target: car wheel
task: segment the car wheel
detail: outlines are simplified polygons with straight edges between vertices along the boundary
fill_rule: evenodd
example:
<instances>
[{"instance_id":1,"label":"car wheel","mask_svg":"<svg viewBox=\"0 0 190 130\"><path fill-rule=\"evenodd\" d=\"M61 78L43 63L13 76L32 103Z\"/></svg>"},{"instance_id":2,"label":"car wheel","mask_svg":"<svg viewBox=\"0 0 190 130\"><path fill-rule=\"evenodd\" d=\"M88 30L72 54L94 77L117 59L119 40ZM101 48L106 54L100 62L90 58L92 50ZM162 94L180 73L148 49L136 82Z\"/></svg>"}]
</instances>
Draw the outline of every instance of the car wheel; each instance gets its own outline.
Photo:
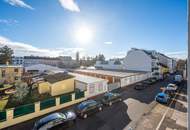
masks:
<instances>
[{"instance_id":1,"label":"car wheel","mask_svg":"<svg viewBox=\"0 0 190 130\"><path fill-rule=\"evenodd\" d=\"M112 102L109 102L109 106L112 106Z\"/></svg>"},{"instance_id":2,"label":"car wheel","mask_svg":"<svg viewBox=\"0 0 190 130\"><path fill-rule=\"evenodd\" d=\"M89 116L86 114L84 114L83 117L85 119Z\"/></svg>"},{"instance_id":3,"label":"car wheel","mask_svg":"<svg viewBox=\"0 0 190 130\"><path fill-rule=\"evenodd\" d=\"M99 107L99 111L102 111L102 107Z\"/></svg>"}]
</instances>

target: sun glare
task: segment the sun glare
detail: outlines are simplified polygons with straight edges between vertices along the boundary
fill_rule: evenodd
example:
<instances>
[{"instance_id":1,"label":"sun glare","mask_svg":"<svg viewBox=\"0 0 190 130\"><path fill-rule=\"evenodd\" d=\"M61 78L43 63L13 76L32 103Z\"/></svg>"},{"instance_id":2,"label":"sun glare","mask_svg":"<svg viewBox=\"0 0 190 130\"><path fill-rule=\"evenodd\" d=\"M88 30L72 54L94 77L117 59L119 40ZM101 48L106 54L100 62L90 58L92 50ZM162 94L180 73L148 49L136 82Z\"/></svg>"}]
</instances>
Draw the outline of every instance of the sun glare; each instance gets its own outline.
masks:
<instances>
[{"instance_id":1,"label":"sun glare","mask_svg":"<svg viewBox=\"0 0 190 130\"><path fill-rule=\"evenodd\" d=\"M91 42L93 37L93 31L90 27L86 26L82 25L84 26L79 27L76 31L76 34L75 34L77 42L84 44L83 43L85 44Z\"/></svg>"}]
</instances>

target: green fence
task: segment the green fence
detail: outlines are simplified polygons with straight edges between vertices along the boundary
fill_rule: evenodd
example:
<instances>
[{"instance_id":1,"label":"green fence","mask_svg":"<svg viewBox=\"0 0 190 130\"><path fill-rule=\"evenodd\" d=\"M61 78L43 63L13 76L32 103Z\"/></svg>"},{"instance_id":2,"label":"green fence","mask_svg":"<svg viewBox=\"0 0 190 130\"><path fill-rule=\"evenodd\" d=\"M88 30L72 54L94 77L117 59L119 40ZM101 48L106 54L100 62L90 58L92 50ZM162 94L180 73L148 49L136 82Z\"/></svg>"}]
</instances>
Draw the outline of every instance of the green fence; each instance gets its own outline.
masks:
<instances>
[{"instance_id":1,"label":"green fence","mask_svg":"<svg viewBox=\"0 0 190 130\"><path fill-rule=\"evenodd\" d=\"M56 101L55 98L51 98L40 102L40 110L46 109L47 108L52 107L56 105Z\"/></svg>"},{"instance_id":2,"label":"green fence","mask_svg":"<svg viewBox=\"0 0 190 130\"><path fill-rule=\"evenodd\" d=\"M13 114L14 118L25 115L31 113L35 112L35 105L33 104L26 104L28 105L19 106L21 107L16 107L14 110L14 116Z\"/></svg>"},{"instance_id":3,"label":"green fence","mask_svg":"<svg viewBox=\"0 0 190 130\"><path fill-rule=\"evenodd\" d=\"M75 99L79 99L84 97L85 96L84 91L79 91L81 92L75 92Z\"/></svg>"},{"instance_id":4,"label":"green fence","mask_svg":"<svg viewBox=\"0 0 190 130\"><path fill-rule=\"evenodd\" d=\"M67 102L72 101L72 94L67 94L69 95L64 95L60 96L60 104L66 103Z\"/></svg>"},{"instance_id":5,"label":"green fence","mask_svg":"<svg viewBox=\"0 0 190 130\"><path fill-rule=\"evenodd\" d=\"M5 121L6 121L6 111L1 111L0 114L0 122Z\"/></svg>"}]
</instances>

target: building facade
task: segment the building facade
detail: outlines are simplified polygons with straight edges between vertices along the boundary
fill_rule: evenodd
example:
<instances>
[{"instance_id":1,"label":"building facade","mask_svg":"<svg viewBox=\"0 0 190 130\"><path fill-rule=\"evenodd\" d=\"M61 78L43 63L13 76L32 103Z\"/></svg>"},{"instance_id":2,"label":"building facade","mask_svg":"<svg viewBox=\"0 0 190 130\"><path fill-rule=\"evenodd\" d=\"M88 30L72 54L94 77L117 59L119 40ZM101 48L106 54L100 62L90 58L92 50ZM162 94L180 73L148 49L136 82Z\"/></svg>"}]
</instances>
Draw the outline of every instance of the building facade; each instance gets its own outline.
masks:
<instances>
[{"instance_id":1,"label":"building facade","mask_svg":"<svg viewBox=\"0 0 190 130\"><path fill-rule=\"evenodd\" d=\"M1 82L10 83L14 83L16 81L21 79L23 72L23 68L22 66L8 65L0 65L0 80Z\"/></svg>"},{"instance_id":2,"label":"building facade","mask_svg":"<svg viewBox=\"0 0 190 130\"><path fill-rule=\"evenodd\" d=\"M132 48L127 54L124 61L124 68L128 70L144 71L151 72L153 76L155 76L159 78L163 78L164 74L169 72L172 73L174 72L176 67L175 60L161 53L157 52L153 50L147 50Z\"/></svg>"}]
</instances>

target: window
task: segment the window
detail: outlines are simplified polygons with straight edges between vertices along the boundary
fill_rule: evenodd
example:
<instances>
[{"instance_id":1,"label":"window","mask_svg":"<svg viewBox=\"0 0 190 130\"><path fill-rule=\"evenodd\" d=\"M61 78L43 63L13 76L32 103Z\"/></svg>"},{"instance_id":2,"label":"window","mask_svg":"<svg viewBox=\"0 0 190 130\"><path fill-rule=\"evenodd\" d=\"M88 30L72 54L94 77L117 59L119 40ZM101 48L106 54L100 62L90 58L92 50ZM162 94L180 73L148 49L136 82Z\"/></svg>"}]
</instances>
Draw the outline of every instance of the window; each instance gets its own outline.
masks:
<instances>
[{"instance_id":1,"label":"window","mask_svg":"<svg viewBox=\"0 0 190 130\"><path fill-rule=\"evenodd\" d=\"M6 77L5 76L6 71L4 70L2 70L2 77Z\"/></svg>"},{"instance_id":2,"label":"window","mask_svg":"<svg viewBox=\"0 0 190 130\"><path fill-rule=\"evenodd\" d=\"M13 72L18 72L18 68L17 68L13 70L15 71Z\"/></svg>"}]
</instances>

